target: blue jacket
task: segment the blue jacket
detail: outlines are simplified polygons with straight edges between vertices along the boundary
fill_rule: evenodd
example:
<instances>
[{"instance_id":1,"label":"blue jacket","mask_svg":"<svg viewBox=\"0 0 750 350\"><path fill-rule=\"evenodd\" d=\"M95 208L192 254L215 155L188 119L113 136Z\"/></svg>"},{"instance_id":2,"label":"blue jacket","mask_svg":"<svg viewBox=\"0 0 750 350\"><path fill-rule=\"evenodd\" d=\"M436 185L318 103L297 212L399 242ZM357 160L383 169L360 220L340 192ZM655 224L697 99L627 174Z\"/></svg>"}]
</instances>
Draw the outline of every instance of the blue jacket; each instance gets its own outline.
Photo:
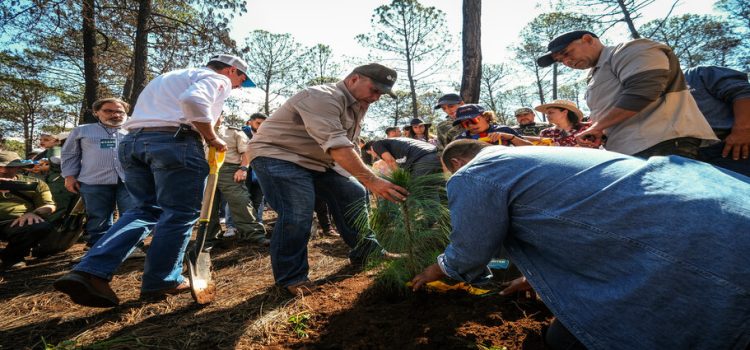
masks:
<instances>
[{"instance_id":1,"label":"blue jacket","mask_svg":"<svg viewBox=\"0 0 750 350\"><path fill-rule=\"evenodd\" d=\"M727 130L732 128L734 121L733 104L735 100L750 98L750 85L747 74L728 68L713 66L699 66L685 70L684 74L691 93L696 101L699 108L713 129L722 130Z\"/></svg>"},{"instance_id":2,"label":"blue jacket","mask_svg":"<svg viewBox=\"0 0 750 350\"><path fill-rule=\"evenodd\" d=\"M479 283L492 275L486 266L501 245L505 246L511 258L558 320L589 349L745 349L750 343L750 253L750 178L678 156L654 157L646 160L611 152L581 148L553 147L512 147L494 146L483 149L476 158L453 175L447 185L452 228L451 243L437 260L442 270L453 279Z\"/></svg>"}]
</instances>

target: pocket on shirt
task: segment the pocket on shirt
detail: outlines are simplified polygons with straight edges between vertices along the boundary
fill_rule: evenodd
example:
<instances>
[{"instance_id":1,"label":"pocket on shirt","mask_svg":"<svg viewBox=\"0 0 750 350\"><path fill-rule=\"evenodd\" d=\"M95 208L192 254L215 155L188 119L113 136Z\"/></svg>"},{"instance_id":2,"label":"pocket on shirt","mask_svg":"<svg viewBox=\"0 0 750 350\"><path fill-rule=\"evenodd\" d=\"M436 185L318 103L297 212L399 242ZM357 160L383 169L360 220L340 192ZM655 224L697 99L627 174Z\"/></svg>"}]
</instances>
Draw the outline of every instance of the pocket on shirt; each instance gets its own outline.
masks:
<instances>
[{"instance_id":1,"label":"pocket on shirt","mask_svg":"<svg viewBox=\"0 0 750 350\"><path fill-rule=\"evenodd\" d=\"M186 162L187 144L181 143L162 143L144 142L144 148L148 163L152 169L175 169L184 168Z\"/></svg>"}]
</instances>

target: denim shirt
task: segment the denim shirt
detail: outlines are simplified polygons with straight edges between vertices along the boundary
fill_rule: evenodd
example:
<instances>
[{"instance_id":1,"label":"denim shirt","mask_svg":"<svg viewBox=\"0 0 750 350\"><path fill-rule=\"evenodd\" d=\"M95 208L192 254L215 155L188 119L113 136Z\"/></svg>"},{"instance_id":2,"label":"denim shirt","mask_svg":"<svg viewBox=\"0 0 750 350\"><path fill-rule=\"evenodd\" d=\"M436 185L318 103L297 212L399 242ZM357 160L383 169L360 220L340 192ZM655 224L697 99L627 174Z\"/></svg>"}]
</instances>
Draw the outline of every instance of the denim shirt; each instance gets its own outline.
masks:
<instances>
[{"instance_id":1,"label":"denim shirt","mask_svg":"<svg viewBox=\"0 0 750 350\"><path fill-rule=\"evenodd\" d=\"M589 349L745 349L750 339L750 178L681 157L652 157L648 161L616 153L583 148L494 146L486 148L471 162L453 175L447 185L452 226L451 242L437 262L450 278L470 282L480 282L492 276L486 266L501 244L555 316Z\"/></svg>"},{"instance_id":2,"label":"denim shirt","mask_svg":"<svg viewBox=\"0 0 750 350\"><path fill-rule=\"evenodd\" d=\"M697 103L699 108L713 129L727 130L732 128L734 121L733 103L739 99L750 99L750 85L747 74L728 68L712 66L699 66L685 70L685 77L691 93Z\"/></svg>"}]
</instances>

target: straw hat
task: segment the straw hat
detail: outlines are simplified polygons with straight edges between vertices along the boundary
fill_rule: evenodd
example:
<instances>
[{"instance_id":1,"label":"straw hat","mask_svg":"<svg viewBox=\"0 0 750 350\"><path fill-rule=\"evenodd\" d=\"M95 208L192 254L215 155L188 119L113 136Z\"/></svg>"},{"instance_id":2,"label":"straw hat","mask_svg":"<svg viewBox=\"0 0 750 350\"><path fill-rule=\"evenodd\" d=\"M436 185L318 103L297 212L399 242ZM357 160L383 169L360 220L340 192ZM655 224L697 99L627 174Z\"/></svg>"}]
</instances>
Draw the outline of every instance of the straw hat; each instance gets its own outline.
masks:
<instances>
[{"instance_id":1,"label":"straw hat","mask_svg":"<svg viewBox=\"0 0 750 350\"><path fill-rule=\"evenodd\" d=\"M546 114L546 110L551 107L561 108L571 110L577 117L580 122L583 118L583 112L576 106L574 102L567 100L555 100L551 102L534 107L535 110Z\"/></svg>"}]
</instances>

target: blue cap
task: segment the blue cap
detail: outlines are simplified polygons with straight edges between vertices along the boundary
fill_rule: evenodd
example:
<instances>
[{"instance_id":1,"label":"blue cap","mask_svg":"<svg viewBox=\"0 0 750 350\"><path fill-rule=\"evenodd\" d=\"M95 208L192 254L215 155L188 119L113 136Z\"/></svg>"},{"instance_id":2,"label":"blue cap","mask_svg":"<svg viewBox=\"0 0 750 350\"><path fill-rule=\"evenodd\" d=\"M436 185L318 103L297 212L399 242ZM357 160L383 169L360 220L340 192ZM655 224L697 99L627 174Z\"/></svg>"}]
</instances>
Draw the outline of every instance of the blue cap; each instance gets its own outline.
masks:
<instances>
[{"instance_id":1,"label":"blue cap","mask_svg":"<svg viewBox=\"0 0 750 350\"><path fill-rule=\"evenodd\" d=\"M460 107L456 110L456 118L452 125L460 125L462 121L465 120L474 118L484 113L485 109L481 106L477 104L467 104Z\"/></svg>"},{"instance_id":2,"label":"blue cap","mask_svg":"<svg viewBox=\"0 0 750 350\"><path fill-rule=\"evenodd\" d=\"M245 74L246 78L240 85L240 86L248 88L255 88L257 85L251 80L247 74L243 72Z\"/></svg>"},{"instance_id":3,"label":"blue cap","mask_svg":"<svg viewBox=\"0 0 750 350\"><path fill-rule=\"evenodd\" d=\"M590 35L595 38L599 37L590 31L582 30L577 30L565 33L558 36L548 43L548 52L537 58L537 64L541 67L547 67L555 63L555 61L552 57L552 55L563 50L574 41L579 39L586 35Z\"/></svg>"}]
</instances>

